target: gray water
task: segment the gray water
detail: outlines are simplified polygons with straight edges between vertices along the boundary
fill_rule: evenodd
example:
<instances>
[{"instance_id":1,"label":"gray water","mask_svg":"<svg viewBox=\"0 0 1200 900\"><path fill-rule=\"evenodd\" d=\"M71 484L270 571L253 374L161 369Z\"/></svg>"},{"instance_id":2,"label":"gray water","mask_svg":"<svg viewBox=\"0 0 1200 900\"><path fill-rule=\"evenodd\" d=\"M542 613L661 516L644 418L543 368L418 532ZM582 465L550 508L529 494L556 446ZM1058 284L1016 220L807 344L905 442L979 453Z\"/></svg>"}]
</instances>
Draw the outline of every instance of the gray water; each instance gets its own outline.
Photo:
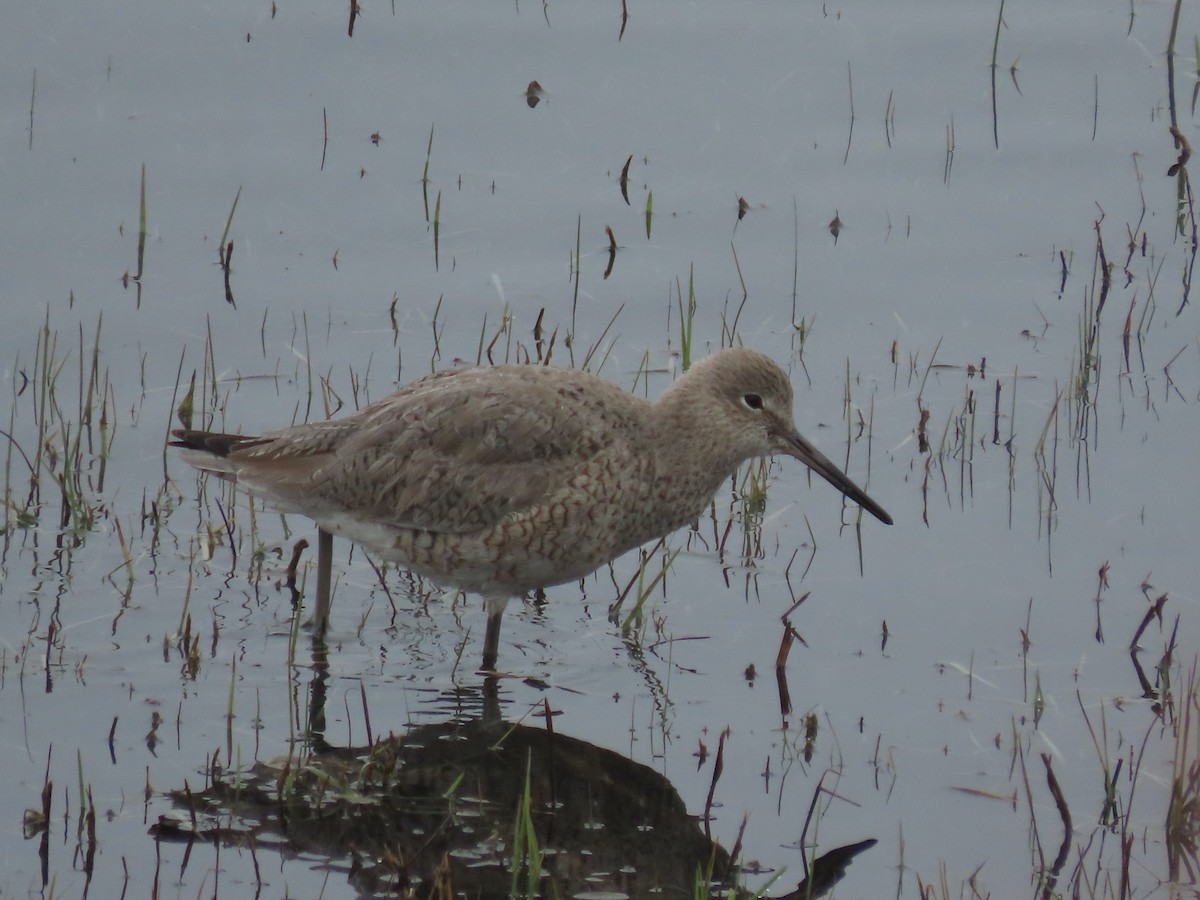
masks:
<instances>
[{"instance_id":1,"label":"gray water","mask_svg":"<svg viewBox=\"0 0 1200 900\"><path fill-rule=\"evenodd\" d=\"M726 489L696 531L671 538L677 556L630 633L607 620L608 606L637 572L637 556L507 614L501 645L503 715L516 722L550 702L557 732L618 752L665 775L694 816L704 813L719 735L729 729L711 827L728 849L747 814L742 858L783 874L773 894L800 880L804 818L820 785L818 851L874 836L880 843L853 863L837 897L907 896L944 878L951 896L1035 896L1064 835L1043 753L1072 813L1071 851L1057 887L1116 897L1122 837L1132 838L1131 896L1170 895L1164 830L1177 726L1198 640L1195 446L1200 377L1190 176L1166 174L1179 155L1168 127L1195 138L1196 8L1185 5L1178 27L1173 114L1166 58L1171 5L1005 3L992 82L999 4L633 4L623 37L619 3L369 4L348 38L345 4L128 4L111 9L44 2L10 9L0 41L0 359L4 380L6 537L0 563L0 733L7 767L0 784L0 896L250 896L258 879L244 849L157 844L146 830L173 806L165 791L202 784L211 757L240 768L296 749L312 677L304 641L289 666L290 601L280 583L295 540L313 530L194 474L163 446L194 371L198 422L228 430L260 430L356 407L436 367L537 355L536 321L556 364L584 366L654 396L681 367L681 309L694 289L693 356L735 339L789 366L800 428L895 516L894 528L864 519L788 460L774 462L761 517ZM375 735L445 718L444 693L473 685L484 625L478 599L419 593L393 572L384 591L363 553L338 544L325 738L336 745L365 743L364 694ZM355 896L339 858L259 850L263 896ZM38 807L46 772L54 783L45 868L21 826L22 810ZM774 670L784 613L805 593L786 670L792 709L783 715ZM1164 593L1163 615L1139 639L1154 698L1139 683L1128 648L1149 605ZM97 851L88 876L79 784L95 798ZM1120 760L1115 819L1101 822L1106 782ZM147 227L140 280L137 276L142 169ZM63 525L60 475L80 493ZM810 762L802 755L807 714L819 725ZM233 242L228 303L218 247ZM545 90L535 109L525 102L530 80ZM619 245L609 276L608 226Z\"/></svg>"}]
</instances>

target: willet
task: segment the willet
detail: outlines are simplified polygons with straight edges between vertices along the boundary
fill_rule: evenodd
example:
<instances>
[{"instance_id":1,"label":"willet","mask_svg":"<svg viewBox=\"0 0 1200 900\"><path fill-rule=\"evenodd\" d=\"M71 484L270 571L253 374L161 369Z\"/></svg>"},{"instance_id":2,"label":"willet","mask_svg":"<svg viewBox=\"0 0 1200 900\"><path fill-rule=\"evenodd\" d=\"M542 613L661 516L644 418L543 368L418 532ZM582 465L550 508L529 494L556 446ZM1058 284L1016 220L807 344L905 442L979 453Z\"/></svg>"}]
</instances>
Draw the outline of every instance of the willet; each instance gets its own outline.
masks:
<instances>
[{"instance_id":1,"label":"willet","mask_svg":"<svg viewBox=\"0 0 1200 900\"><path fill-rule=\"evenodd\" d=\"M483 669L495 668L502 614L509 599L540 588L578 580L623 553L697 520L735 467L752 458L780 454L795 457L887 525L892 517L797 431L792 416L792 388L784 371L768 357L747 348L724 349L693 365L652 403L600 378L568 368L514 365L450 370L427 376L345 418L301 425L256 436L177 429L173 445L186 448L185 459L197 468L237 479L285 512L299 512L315 520L322 532L341 535L433 582L483 595L487 611ZM328 591L318 599L313 624L323 632L329 617Z\"/></svg>"}]
</instances>

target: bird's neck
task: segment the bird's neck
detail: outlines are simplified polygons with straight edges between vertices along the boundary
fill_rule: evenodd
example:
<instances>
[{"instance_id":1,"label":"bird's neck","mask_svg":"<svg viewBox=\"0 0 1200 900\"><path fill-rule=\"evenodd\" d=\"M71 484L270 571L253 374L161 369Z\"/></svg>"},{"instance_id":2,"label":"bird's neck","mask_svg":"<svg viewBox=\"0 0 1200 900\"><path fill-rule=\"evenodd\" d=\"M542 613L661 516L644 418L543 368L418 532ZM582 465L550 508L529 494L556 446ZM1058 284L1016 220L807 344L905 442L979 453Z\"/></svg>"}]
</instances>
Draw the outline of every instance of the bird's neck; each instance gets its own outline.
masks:
<instances>
[{"instance_id":1,"label":"bird's neck","mask_svg":"<svg viewBox=\"0 0 1200 900\"><path fill-rule=\"evenodd\" d=\"M730 456L729 445L713 417L705 414L704 404L693 402L677 383L655 404L653 445L656 458L656 503L662 504L662 510L678 512L676 526L691 523L708 508L715 492L742 460Z\"/></svg>"}]
</instances>

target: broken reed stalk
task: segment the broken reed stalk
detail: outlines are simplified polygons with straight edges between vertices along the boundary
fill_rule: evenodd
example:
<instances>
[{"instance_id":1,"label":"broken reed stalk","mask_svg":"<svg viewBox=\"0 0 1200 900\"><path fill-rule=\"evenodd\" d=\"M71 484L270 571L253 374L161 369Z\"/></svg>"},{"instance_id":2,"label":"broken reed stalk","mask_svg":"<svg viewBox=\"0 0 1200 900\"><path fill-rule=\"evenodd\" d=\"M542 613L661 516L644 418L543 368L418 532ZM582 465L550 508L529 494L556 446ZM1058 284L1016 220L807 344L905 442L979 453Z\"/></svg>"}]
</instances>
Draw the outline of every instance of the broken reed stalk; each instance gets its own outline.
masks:
<instances>
[{"instance_id":1,"label":"broken reed stalk","mask_svg":"<svg viewBox=\"0 0 1200 900\"><path fill-rule=\"evenodd\" d=\"M433 222L433 239L435 259L435 270L440 270L440 262L439 258L440 246L440 222L441 200L441 192L439 189L436 198Z\"/></svg>"},{"instance_id":2,"label":"broken reed stalk","mask_svg":"<svg viewBox=\"0 0 1200 900\"><path fill-rule=\"evenodd\" d=\"M435 124L431 123L430 131L427 146L427 153L422 174L421 181L423 197L425 222L429 223L430 219L428 195L429 173Z\"/></svg>"},{"instance_id":3,"label":"broken reed stalk","mask_svg":"<svg viewBox=\"0 0 1200 900\"><path fill-rule=\"evenodd\" d=\"M573 271L573 292L571 308L571 326L567 345L570 352L572 366L574 366L574 353L573 349L576 332L576 320L580 286L581 245L582 225L582 213L577 215L577 227Z\"/></svg>"},{"instance_id":4,"label":"broken reed stalk","mask_svg":"<svg viewBox=\"0 0 1200 900\"><path fill-rule=\"evenodd\" d=\"M360 691L360 698L362 707L368 747L373 746L374 740L366 691L365 682L361 679L359 683Z\"/></svg>"},{"instance_id":5,"label":"broken reed stalk","mask_svg":"<svg viewBox=\"0 0 1200 900\"><path fill-rule=\"evenodd\" d=\"M1052 768L1050 755L1044 752L1041 757L1046 769L1047 784L1060 815L1064 830L1063 840L1060 845L1058 853L1044 881L1043 898L1047 900L1055 896L1054 891L1058 876L1062 869L1070 852L1072 837L1072 821L1065 797Z\"/></svg>"},{"instance_id":6,"label":"broken reed stalk","mask_svg":"<svg viewBox=\"0 0 1200 900\"><path fill-rule=\"evenodd\" d=\"M31 152L33 145L34 123L34 116L36 93L36 81L37 71L35 67L33 72L29 113L29 129L28 148Z\"/></svg>"},{"instance_id":7,"label":"broken reed stalk","mask_svg":"<svg viewBox=\"0 0 1200 900\"><path fill-rule=\"evenodd\" d=\"M717 784L723 772L723 755L726 738L732 733L728 727L721 732L714 762L714 769L708 793L706 798L703 819L706 839L711 841L711 826L713 801Z\"/></svg>"},{"instance_id":8,"label":"broken reed stalk","mask_svg":"<svg viewBox=\"0 0 1200 900\"><path fill-rule=\"evenodd\" d=\"M231 306L237 308L231 286L231 259L234 246L233 241L227 238L231 227L232 219L236 210L242 188L240 184L228 215L224 230L218 246L220 266L223 274L225 297L226 302Z\"/></svg>"},{"instance_id":9,"label":"broken reed stalk","mask_svg":"<svg viewBox=\"0 0 1200 900\"><path fill-rule=\"evenodd\" d=\"M223 258L224 248L227 242L232 222L240 197L242 186L239 185L229 211L222 235L219 242L219 251L222 255L221 266L227 269L228 261Z\"/></svg>"},{"instance_id":10,"label":"broken reed stalk","mask_svg":"<svg viewBox=\"0 0 1200 900\"><path fill-rule=\"evenodd\" d=\"M848 60L847 65L849 104L849 108L850 116L847 142L842 165L846 165L851 148L855 118L852 72L851 64Z\"/></svg>"},{"instance_id":11,"label":"broken reed stalk","mask_svg":"<svg viewBox=\"0 0 1200 900\"><path fill-rule=\"evenodd\" d=\"M137 266L134 280L140 282L143 273L144 255L147 232L146 189L146 166L144 162L141 168L139 214L139 231L137 251Z\"/></svg>"},{"instance_id":12,"label":"broken reed stalk","mask_svg":"<svg viewBox=\"0 0 1200 900\"><path fill-rule=\"evenodd\" d=\"M998 52L998 46L1001 30L1004 24L1003 20L1004 4L1005 0L1001 0L997 20L994 38L992 58L990 67L993 135L995 148L999 149L998 136L998 123L996 79Z\"/></svg>"},{"instance_id":13,"label":"broken reed stalk","mask_svg":"<svg viewBox=\"0 0 1200 900\"><path fill-rule=\"evenodd\" d=\"M793 279L791 297L791 321L795 329L797 325L798 283L799 259L798 203L795 195L793 195Z\"/></svg>"},{"instance_id":14,"label":"broken reed stalk","mask_svg":"<svg viewBox=\"0 0 1200 900\"><path fill-rule=\"evenodd\" d=\"M327 110L324 106L322 109L323 131L322 152L319 170L323 172L326 159L329 140L329 135Z\"/></svg>"},{"instance_id":15,"label":"broken reed stalk","mask_svg":"<svg viewBox=\"0 0 1200 900\"><path fill-rule=\"evenodd\" d=\"M779 703L781 716L786 717L792 714L793 708L786 673L786 661L795 639L795 633L791 625L785 622L784 632L775 662L775 670Z\"/></svg>"}]
</instances>

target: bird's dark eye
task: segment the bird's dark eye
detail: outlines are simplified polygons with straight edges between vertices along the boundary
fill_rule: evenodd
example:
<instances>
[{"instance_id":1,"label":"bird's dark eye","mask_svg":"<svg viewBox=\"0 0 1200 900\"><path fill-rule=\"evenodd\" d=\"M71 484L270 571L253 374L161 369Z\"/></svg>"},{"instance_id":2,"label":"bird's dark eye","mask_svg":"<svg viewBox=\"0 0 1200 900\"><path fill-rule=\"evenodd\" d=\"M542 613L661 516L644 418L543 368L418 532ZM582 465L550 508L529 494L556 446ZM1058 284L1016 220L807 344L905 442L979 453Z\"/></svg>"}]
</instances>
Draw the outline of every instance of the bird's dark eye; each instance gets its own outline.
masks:
<instances>
[{"instance_id":1,"label":"bird's dark eye","mask_svg":"<svg viewBox=\"0 0 1200 900\"><path fill-rule=\"evenodd\" d=\"M743 402L749 409L756 410L761 410L763 407L763 401L761 395L754 393L748 393L743 396Z\"/></svg>"}]
</instances>

